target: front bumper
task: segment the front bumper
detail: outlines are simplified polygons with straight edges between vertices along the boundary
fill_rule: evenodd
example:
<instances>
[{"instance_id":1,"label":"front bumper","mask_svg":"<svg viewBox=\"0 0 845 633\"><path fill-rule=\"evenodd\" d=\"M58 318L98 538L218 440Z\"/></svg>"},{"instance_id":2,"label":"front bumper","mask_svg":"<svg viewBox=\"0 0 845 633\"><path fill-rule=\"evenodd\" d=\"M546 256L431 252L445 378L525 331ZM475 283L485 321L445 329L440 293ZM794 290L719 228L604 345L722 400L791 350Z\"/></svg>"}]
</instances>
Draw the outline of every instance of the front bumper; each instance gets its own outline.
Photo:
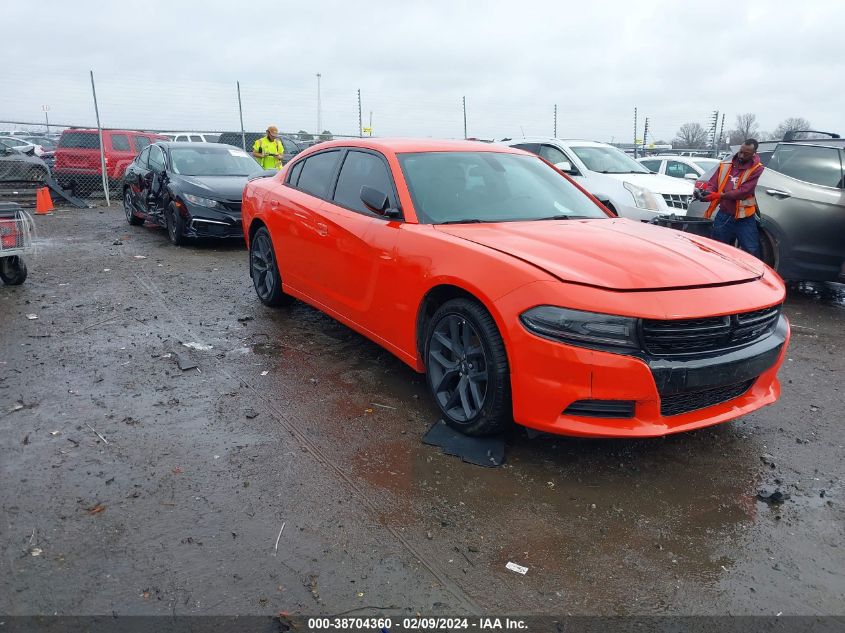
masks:
<instances>
[{"instance_id":1,"label":"front bumper","mask_svg":"<svg viewBox=\"0 0 845 633\"><path fill-rule=\"evenodd\" d=\"M513 342L508 350L511 363L514 419L519 424L545 432L566 435L600 437L654 437L705 427L730 420L775 402L779 396L780 388L776 375L785 355L790 333L786 318L781 316L774 332L764 339L744 348L704 358L676 359L669 357L629 356L575 347L541 338L526 331ZM585 401L625 401L632 404L631 417L596 417L563 413L572 405Z\"/></svg>"},{"instance_id":2,"label":"front bumper","mask_svg":"<svg viewBox=\"0 0 845 633\"><path fill-rule=\"evenodd\" d=\"M223 218L218 217L212 218L206 218L192 215L186 226L185 235L192 238L236 238L243 239L243 231L240 218L229 217Z\"/></svg>"}]
</instances>

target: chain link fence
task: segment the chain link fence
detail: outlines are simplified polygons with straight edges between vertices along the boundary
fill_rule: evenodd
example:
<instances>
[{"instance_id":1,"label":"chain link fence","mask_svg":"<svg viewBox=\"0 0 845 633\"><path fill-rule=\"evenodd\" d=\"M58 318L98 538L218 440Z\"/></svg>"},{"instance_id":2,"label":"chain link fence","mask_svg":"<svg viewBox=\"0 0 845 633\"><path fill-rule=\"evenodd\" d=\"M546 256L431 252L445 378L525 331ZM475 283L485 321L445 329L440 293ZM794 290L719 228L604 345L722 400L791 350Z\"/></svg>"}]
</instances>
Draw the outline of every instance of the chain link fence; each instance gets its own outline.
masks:
<instances>
[{"instance_id":1,"label":"chain link fence","mask_svg":"<svg viewBox=\"0 0 845 633\"><path fill-rule=\"evenodd\" d=\"M285 150L285 161L312 144L335 138L367 136L402 136L496 140L532 135L597 140L622 145L642 136L644 117L640 118L638 133L633 122L633 109L611 99L599 101L592 112L572 112L563 104L546 103L515 93L466 96L445 90L437 94L417 92L405 85L400 98L390 91L365 92L349 86L325 89L318 76L314 90L291 90L268 81L257 83L141 79L125 76L95 77L93 73L63 74L13 68L5 70L4 89L0 96L0 200L33 205L36 187L48 185L60 203L65 194L81 205L99 205L121 195L123 173L133 158L149 144L164 139L204 143L226 143L249 151L270 124L278 127ZM678 117L676 121L650 122L649 141L668 139L687 118ZM597 115L603 123L600 130L593 129ZM704 120L707 111L690 118Z\"/></svg>"}]
</instances>

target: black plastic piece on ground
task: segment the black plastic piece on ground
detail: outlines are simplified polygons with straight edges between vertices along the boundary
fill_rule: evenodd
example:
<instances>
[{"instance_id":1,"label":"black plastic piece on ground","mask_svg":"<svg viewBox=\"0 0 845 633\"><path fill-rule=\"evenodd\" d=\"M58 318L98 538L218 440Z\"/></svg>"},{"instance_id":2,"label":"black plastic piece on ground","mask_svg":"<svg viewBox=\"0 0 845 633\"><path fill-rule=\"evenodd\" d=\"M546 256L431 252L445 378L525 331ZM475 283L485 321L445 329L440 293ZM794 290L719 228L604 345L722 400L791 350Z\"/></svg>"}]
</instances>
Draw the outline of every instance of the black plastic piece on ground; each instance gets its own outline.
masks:
<instances>
[{"instance_id":1,"label":"black plastic piece on ground","mask_svg":"<svg viewBox=\"0 0 845 633\"><path fill-rule=\"evenodd\" d=\"M499 466L504 462L505 442L501 436L487 437L472 437L464 435L450 427L441 419L429 430L422 440L425 444L440 447L446 454L460 457L465 462L485 467L494 467Z\"/></svg>"}]
</instances>

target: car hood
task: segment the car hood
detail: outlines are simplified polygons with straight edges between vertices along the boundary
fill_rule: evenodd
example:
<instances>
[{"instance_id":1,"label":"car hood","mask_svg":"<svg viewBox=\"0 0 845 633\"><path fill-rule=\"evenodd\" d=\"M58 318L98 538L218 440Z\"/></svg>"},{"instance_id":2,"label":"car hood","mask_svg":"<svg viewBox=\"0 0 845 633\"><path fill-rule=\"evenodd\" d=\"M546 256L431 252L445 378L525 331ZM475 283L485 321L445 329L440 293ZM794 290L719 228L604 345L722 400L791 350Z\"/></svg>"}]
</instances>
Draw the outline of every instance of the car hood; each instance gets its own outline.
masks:
<instances>
[{"instance_id":1,"label":"car hood","mask_svg":"<svg viewBox=\"0 0 845 633\"><path fill-rule=\"evenodd\" d=\"M643 223L620 219L594 220L544 221L435 226L437 230L513 256L543 270L562 281L620 291L639 291L726 285L747 282L761 277L765 270L764 264L732 248L705 238Z\"/></svg>"},{"instance_id":2,"label":"car hood","mask_svg":"<svg viewBox=\"0 0 845 633\"><path fill-rule=\"evenodd\" d=\"M241 202L244 188L247 182L248 176L177 176L181 189L186 193L218 200L235 201Z\"/></svg>"},{"instance_id":3,"label":"car hood","mask_svg":"<svg viewBox=\"0 0 845 633\"><path fill-rule=\"evenodd\" d=\"M634 173L626 174L602 174L602 176L623 182L628 182L659 194L682 195L692 195L694 187L694 181L671 177L659 174L649 173L636 174Z\"/></svg>"}]
</instances>

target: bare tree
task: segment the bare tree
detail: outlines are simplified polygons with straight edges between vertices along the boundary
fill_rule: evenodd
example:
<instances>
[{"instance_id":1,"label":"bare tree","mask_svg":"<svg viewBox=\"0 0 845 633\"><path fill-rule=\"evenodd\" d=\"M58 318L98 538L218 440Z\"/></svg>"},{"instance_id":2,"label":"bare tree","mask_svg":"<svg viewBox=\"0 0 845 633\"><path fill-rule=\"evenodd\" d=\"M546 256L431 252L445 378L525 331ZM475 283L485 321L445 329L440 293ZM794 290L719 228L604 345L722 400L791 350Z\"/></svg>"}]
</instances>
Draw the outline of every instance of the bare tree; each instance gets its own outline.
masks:
<instances>
[{"instance_id":1,"label":"bare tree","mask_svg":"<svg viewBox=\"0 0 845 633\"><path fill-rule=\"evenodd\" d=\"M687 148L691 149L702 148L707 145L708 135L708 131L703 128L699 123L689 122L682 125L677 133L673 143L673 147L680 148Z\"/></svg>"},{"instance_id":2,"label":"bare tree","mask_svg":"<svg viewBox=\"0 0 845 633\"><path fill-rule=\"evenodd\" d=\"M736 116L735 129L730 131L729 136L729 141L731 145L741 144L744 140L751 138L756 138L759 134L759 128L756 119L756 115L752 113L746 113Z\"/></svg>"},{"instance_id":3,"label":"bare tree","mask_svg":"<svg viewBox=\"0 0 845 633\"><path fill-rule=\"evenodd\" d=\"M790 117L780 123L773 133L774 139L781 140L787 132L798 130L810 130L812 124L806 119L799 117ZM800 134L795 136L796 139L805 138L806 134Z\"/></svg>"}]
</instances>

